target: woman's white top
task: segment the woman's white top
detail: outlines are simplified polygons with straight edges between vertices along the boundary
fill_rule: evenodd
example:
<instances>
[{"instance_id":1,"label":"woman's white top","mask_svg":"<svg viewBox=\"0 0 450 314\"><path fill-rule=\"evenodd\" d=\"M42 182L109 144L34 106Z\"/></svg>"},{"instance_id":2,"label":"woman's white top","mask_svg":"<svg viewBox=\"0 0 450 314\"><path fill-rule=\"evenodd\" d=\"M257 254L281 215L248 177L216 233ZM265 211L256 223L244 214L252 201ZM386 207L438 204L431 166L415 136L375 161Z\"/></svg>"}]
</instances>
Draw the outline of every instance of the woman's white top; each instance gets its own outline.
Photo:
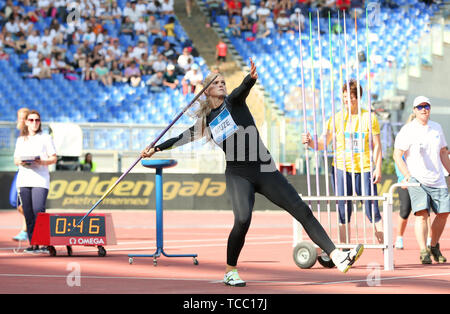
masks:
<instances>
[{"instance_id":1,"label":"woman's white top","mask_svg":"<svg viewBox=\"0 0 450 314\"><path fill-rule=\"evenodd\" d=\"M31 136L20 136L17 140L14 154L14 158L18 158L39 156L41 160L47 159L51 156L56 154L56 150L52 139L50 135L41 133ZM21 166L20 164L16 184L17 188L24 187L40 187L49 189L50 181L48 166L34 163L28 166Z\"/></svg>"}]
</instances>

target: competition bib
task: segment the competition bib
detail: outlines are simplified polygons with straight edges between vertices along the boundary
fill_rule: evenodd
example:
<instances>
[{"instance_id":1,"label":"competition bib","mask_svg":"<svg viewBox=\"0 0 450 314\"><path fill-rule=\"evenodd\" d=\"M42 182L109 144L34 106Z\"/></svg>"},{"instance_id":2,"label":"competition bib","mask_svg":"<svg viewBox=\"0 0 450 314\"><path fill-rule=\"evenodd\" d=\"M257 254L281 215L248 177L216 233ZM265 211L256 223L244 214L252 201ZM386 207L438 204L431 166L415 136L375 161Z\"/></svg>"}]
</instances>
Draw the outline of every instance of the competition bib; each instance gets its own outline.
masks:
<instances>
[{"instance_id":1,"label":"competition bib","mask_svg":"<svg viewBox=\"0 0 450 314\"><path fill-rule=\"evenodd\" d=\"M363 152L363 148L365 144L365 133L362 133L362 143L363 147L360 147L360 141L359 139L360 133L353 133L353 141L351 141L350 133L349 132L345 132L345 151L347 152L351 152L351 148L353 148L353 153L359 153ZM351 147L351 145L353 142L353 147Z\"/></svg>"},{"instance_id":2,"label":"competition bib","mask_svg":"<svg viewBox=\"0 0 450 314\"><path fill-rule=\"evenodd\" d=\"M218 144L222 143L226 139L231 135L235 133L238 129L238 128L231 115L227 109L225 108L218 116L211 121L209 125L213 139Z\"/></svg>"}]
</instances>

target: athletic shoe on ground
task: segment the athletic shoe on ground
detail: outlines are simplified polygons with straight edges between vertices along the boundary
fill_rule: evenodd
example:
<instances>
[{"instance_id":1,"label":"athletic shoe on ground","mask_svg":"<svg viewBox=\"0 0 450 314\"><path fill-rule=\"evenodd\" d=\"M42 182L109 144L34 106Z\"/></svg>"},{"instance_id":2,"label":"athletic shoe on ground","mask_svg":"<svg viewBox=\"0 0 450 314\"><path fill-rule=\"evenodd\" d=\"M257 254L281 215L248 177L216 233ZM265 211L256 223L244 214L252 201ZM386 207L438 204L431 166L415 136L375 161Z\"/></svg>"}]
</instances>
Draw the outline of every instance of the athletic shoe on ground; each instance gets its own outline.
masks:
<instances>
[{"instance_id":1,"label":"athletic shoe on ground","mask_svg":"<svg viewBox=\"0 0 450 314\"><path fill-rule=\"evenodd\" d=\"M31 246L27 248L23 251L24 253L35 254L39 252L39 248L36 246Z\"/></svg>"},{"instance_id":2,"label":"athletic shoe on ground","mask_svg":"<svg viewBox=\"0 0 450 314\"><path fill-rule=\"evenodd\" d=\"M38 249L38 253L42 253L49 254L49 251L47 246L42 246Z\"/></svg>"},{"instance_id":3,"label":"athletic shoe on ground","mask_svg":"<svg viewBox=\"0 0 450 314\"><path fill-rule=\"evenodd\" d=\"M431 246L430 247L430 252L436 262L441 263L445 263L447 260L442 254L440 250L440 246L438 242L435 247Z\"/></svg>"},{"instance_id":4,"label":"athletic shoe on ground","mask_svg":"<svg viewBox=\"0 0 450 314\"><path fill-rule=\"evenodd\" d=\"M341 272L346 273L361 255L364 249L364 247L362 244L358 244L357 246L349 251L343 252L345 251L339 251L333 255L332 261Z\"/></svg>"},{"instance_id":5,"label":"athletic shoe on ground","mask_svg":"<svg viewBox=\"0 0 450 314\"><path fill-rule=\"evenodd\" d=\"M26 241L28 240L28 236L26 231L21 231L20 233L13 237L14 242L15 241Z\"/></svg>"},{"instance_id":6,"label":"athletic shoe on ground","mask_svg":"<svg viewBox=\"0 0 450 314\"><path fill-rule=\"evenodd\" d=\"M238 274L237 269L234 269L225 274L224 278L224 282L226 285L238 287L242 287L246 286L246 282L241 279Z\"/></svg>"},{"instance_id":7,"label":"athletic shoe on ground","mask_svg":"<svg viewBox=\"0 0 450 314\"><path fill-rule=\"evenodd\" d=\"M403 238L401 237L397 237L395 244L395 248L397 249L401 249L405 248L403 246Z\"/></svg>"},{"instance_id":8,"label":"athletic shoe on ground","mask_svg":"<svg viewBox=\"0 0 450 314\"><path fill-rule=\"evenodd\" d=\"M430 251L427 249L420 251L420 260L422 264L432 264L431 256L430 255Z\"/></svg>"}]
</instances>

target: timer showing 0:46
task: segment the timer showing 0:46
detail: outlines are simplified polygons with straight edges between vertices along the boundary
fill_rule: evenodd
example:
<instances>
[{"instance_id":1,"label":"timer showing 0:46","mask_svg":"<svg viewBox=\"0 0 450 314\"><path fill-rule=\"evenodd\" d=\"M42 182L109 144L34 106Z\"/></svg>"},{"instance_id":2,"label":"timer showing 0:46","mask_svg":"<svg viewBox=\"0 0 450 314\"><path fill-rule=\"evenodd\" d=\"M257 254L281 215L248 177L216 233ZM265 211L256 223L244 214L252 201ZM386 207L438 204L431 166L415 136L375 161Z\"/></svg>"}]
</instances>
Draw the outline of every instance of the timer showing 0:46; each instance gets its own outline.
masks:
<instances>
[{"instance_id":1,"label":"timer showing 0:46","mask_svg":"<svg viewBox=\"0 0 450 314\"><path fill-rule=\"evenodd\" d=\"M50 216L50 233L52 237L59 236L83 236L90 237L94 236L99 237L105 237L105 216L88 216L82 223L77 226L77 222L82 218L79 216Z\"/></svg>"}]
</instances>

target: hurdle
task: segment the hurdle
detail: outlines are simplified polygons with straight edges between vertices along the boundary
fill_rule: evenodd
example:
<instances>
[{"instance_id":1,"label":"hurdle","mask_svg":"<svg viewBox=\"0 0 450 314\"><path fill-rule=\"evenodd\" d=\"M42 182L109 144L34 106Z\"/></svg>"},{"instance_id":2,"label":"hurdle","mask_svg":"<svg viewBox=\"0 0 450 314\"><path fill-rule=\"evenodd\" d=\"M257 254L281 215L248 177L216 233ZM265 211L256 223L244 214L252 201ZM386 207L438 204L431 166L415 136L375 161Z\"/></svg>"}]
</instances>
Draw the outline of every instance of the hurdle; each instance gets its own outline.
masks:
<instances>
[{"instance_id":1,"label":"hurdle","mask_svg":"<svg viewBox=\"0 0 450 314\"><path fill-rule=\"evenodd\" d=\"M380 201L383 203L382 208L382 213L384 220L384 242L378 244L370 243L367 240L362 243L366 249L382 249L384 256L384 270L389 271L394 270L394 253L393 228L393 198L394 190L399 187L416 187L421 185L418 183L395 183L390 187L388 192L380 196L303 196L299 194L304 201L325 202L336 201L351 201L355 202L374 201ZM312 245L306 240L304 235L302 226L297 220L293 219L293 236L294 260L300 268L311 268L317 260L322 266L330 268L335 266L330 260L315 244L316 251L311 250ZM360 241L357 233L354 242L339 243L338 241L334 241L338 249L350 249L355 247ZM364 235L373 228L368 229L364 223L362 227ZM327 230L333 230L333 226L330 219L330 222ZM338 235L339 233L338 226L334 226ZM316 218L320 213L313 211ZM332 240L334 240L332 234L328 234ZM372 237L375 237L375 233L372 231ZM361 209L363 212L363 220L364 218L364 212L361 205ZM328 215L332 215L329 211ZM357 221L356 217L353 218Z\"/></svg>"}]
</instances>

